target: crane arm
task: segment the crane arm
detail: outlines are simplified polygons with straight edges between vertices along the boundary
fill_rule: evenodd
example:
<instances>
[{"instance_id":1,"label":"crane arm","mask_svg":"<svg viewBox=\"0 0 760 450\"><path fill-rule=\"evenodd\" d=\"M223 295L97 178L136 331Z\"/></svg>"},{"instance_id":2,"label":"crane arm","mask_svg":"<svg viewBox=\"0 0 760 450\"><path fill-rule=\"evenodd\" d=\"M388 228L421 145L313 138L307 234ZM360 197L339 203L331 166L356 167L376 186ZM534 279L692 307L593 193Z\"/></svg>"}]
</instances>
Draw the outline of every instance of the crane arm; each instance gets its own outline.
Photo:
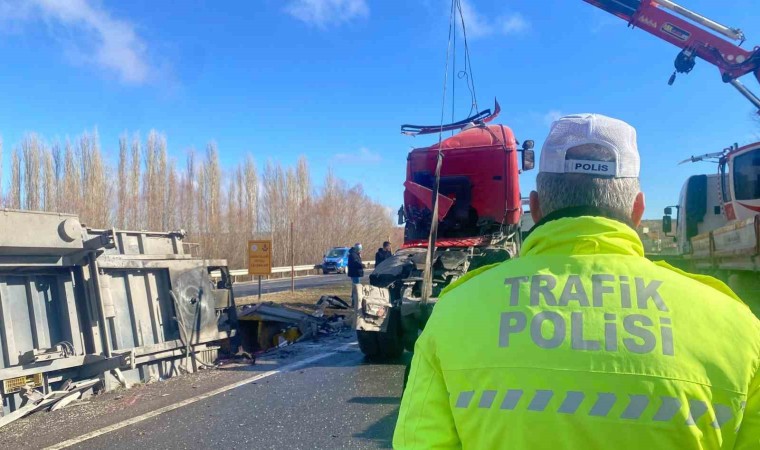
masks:
<instances>
[{"instance_id":1,"label":"crane arm","mask_svg":"<svg viewBox=\"0 0 760 450\"><path fill-rule=\"evenodd\" d=\"M731 84L757 108L760 109L760 99L737 79L751 72L760 83L760 47L755 47L751 52L739 46L745 38L741 30L727 27L689 10L669 0L582 0L629 22L629 26L637 27L682 49L675 61L676 70L669 83L673 83L676 73L688 73L693 69L696 56L717 67L720 71L724 82ZM739 45L730 41L740 41ZM717 34L724 36L730 40L725 39Z\"/></svg>"}]
</instances>

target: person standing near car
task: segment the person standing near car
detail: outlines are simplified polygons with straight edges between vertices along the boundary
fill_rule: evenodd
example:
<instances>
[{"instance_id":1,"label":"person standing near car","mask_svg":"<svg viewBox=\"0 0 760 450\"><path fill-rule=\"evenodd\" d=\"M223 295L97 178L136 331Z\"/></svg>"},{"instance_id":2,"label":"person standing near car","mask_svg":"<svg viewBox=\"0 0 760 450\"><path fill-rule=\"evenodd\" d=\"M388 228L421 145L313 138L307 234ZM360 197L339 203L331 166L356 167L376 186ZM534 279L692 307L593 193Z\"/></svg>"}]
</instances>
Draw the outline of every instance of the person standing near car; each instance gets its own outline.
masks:
<instances>
[{"instance_id":1,"label":"person standing near car","mask_svg":"<svg viewBox=\"0 0 760 450\"><path fill-rule=\"evenodd\" d=\"M358 284L360 280L364 275L364 268L361 256L362 246L360 243L356 243L349 251L348 264L348 275L351 279L353 284Z\"/></svg>"},{"instance_id":2,"label":"person standing near car","mask_svg":"<svg viewBox=\"0 0 760 450\"><path fill-rule=\"evenodd\" d=\"M385 241L382 247L377 250L375 257L375 268L382 262L392 256L392 250L390 241Z\"/></svg>"}]
</instances>

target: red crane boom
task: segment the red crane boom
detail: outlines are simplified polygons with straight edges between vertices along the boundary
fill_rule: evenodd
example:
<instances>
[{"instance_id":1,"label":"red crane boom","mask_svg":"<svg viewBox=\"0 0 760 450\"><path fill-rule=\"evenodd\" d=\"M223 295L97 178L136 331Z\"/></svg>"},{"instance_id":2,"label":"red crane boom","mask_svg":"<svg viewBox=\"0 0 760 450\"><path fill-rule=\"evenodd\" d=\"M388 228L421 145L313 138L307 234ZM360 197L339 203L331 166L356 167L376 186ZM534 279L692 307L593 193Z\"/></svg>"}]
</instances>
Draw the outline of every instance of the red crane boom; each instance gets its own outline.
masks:
<instances>
[{"instance_id":1,"label":"red crane boom","mask_svg":"<svg viewBox=\"0 0 760 450\"><path fill-rule=\"evenodd\" d=\"M629 26L639 28L682 49L675 61L675 71L669 82L671 85L675 80L676 73L688 73L694 68L696 56L715 66L720 70L723 81L732 85L760 111L760 98L740 82L739 78L751 72L760 83L760 47L755 47L751 52L740 47L746 38L741 30L725 26L689 10L669 0L582 0L629 22ZM717 35L717 33L733 41L739 41L738 45Z\"/></svg>"}]
</instances>

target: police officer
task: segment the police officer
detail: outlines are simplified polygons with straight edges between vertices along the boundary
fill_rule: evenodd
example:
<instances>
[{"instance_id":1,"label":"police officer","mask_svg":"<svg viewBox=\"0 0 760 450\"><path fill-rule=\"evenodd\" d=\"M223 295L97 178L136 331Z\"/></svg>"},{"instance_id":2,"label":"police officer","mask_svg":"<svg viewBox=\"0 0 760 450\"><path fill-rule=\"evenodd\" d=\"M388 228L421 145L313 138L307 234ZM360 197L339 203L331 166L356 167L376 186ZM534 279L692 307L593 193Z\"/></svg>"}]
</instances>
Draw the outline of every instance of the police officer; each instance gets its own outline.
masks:
<instances>
[{"instance_id":1,"label":"police officer","mask_svg":"<svg viewBox=\"0 0 760 450\"><path fill-rule=\"evenodd\" d=\"M565 116L554 123L542 150L536 191L530 195L530 210L536 224L522 246L520 258L472 272L445 290L416 346L410 378L403 398L394 438L395 448L560 449L598 449L760 448L760 325L747 307L723 283L710 277L686 273L661 262L649 262L635 230L644 213L644 196L639 190L639 159L634 128L622 121L595 114Z\"/></svg>"}]
</instances>

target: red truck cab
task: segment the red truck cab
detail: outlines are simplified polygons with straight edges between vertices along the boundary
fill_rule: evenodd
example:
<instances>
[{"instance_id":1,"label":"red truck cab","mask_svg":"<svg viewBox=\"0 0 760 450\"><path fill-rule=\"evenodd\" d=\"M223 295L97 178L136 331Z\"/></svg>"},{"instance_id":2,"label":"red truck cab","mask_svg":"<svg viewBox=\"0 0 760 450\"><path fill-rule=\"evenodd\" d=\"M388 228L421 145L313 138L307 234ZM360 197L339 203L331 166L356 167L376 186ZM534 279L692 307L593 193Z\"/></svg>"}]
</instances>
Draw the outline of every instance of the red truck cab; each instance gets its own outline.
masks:
<instances>
[{"instance_id":1,"label":"red truck cab","mask_svg":"<svg viewBox=\"0 0 760 450\"><path fill-rule=\"evenodd\" d=\"M468 247L485 238L499 232L519 227L522 212L518 176L521 171L518 165L518 151L523 151L523 169L531 169L533 162L532 141L526 141L522 150L518 150L518 142L510 128L503 125L484 125L472 127L431 146L412 150L408 155L403 214L406 221L405 234L405 247L426 246L432 217L432 191L439 148L443 155L439 192L439 214L438 247Z\"/></svg>"}]
</instances>

